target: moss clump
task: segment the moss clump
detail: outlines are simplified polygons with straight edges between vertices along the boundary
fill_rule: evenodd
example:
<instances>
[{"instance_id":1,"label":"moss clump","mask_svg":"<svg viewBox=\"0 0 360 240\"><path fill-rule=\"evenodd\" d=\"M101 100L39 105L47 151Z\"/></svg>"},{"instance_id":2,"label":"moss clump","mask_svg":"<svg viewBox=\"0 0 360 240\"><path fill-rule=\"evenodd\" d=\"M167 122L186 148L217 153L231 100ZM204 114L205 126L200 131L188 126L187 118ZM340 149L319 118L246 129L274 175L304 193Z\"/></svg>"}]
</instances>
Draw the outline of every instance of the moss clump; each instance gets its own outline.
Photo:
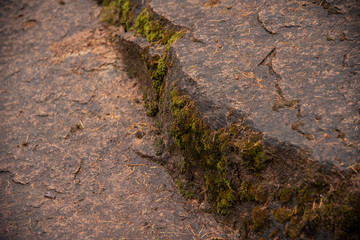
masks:
<instances>
[{"instance_id":1,"label":"moss clump","mask_svg":"<svg viewBox=\"0 0 360 240\"><path fill-rule=\"evenodd\" d=\"M276 209L272 210L272 213L275 218L276 221L280 223L284 223L285 221L289 220L291 216L292 210L291 210L287 208L279 208L281 209Z\"/></svg>"},{"instance_id":2,"label":"moss clump","mask_svg":"<svg viewBox=\"0 0 360 240\"><path fill-rule=\"evenodd\" d=\"M220 192L216 202L216 209L219 214L225 214L227 211L227 209L231 208L234 204L237 198L236 196L236 192L230 187L232 186L226 186L226 190ZM224 180L226 185L226 179L223 179L223 182Z\"/></svg>"},{"instance_id":3,"label":"moss clump","mask_svg":"<svg viewBox=\"0 0 360 240\"><path fill-rule=\"evenodd\" d=\"M333 230L335 227L334 236L335 239L350 239L355 236L360 236L360 192L355 190L351 191L347 191L346 186L341 186L336 190L332 191L325 195L324 200L322 200L322 204L318 203L318 209L315 205L315 213L322 223L322 227L328 230Z\"/></svg>"},{"instance_id":4,"label":"moss clump","mask_svg":"<svg viewBox=\"0 0 360 240\"><path fill-rule=\"evenodd\" d=\"M241 183L240 194L240 200L243 201L254 201L255 199L254 195L251 192L251 184L248 182L243 182Z\"/></svg>"},{"instance_id":5,"label":"moss clump","mask_svg":"<svg viewBox=\"0 0 360 240\"><path fill-rule=\"evenodd\" d=\"M131 4L129 0L120 0L122 3L122 15L121 20L120 22L126 26L126 30L130 30L130 29L132 25L133 17L134 19L133 14L131 10Z\"/></svg>"},{"instance_id":6,"label":"moss clump","mask_svg":"<svg viewBox=\"0 0 360 240\"><path fill-rule=\"evenodd\" d=\"M98 0L98 3L103 3L104 7L101 13L101 22L111 25L115 25L116 26L121 24L125 25L127 30L130 30L131 27L133 22L133 13L131 10L132 6L130 0L106 0L104 1Z\"/></svg>"},{"instance_id":7,"label":"moss clump","mask_svg":"<svg viewBox=\"0 0 360 240\"><path fill-rule=\"evenodd\" d=\"M147 97L148 96L144 94L143 100L144 98L145 104L146 112L148 116L156 116L159 110L158 106L158 102L157 101Z\"/></svg>"},{"instance_id":8,"label":"moss clump","mask_svg":"<svg viewBox=\"0 0 360 240\"><path fill-rule=\"evenodd\" d=\"M329 189L329 184L325 183L323 180L319 180L314 182L302 184L298 189L297 195L296 198L297 206L299 210L303 210L307 209L312 208L314 201L319 201L321 196L327 193Z\"/></svg>"},{"instance_id":9,"label":"moss clump","mask_svg":"<svg viewBox=\"0 0 360 240\"><path fill-rule=\"evenodd\" d=\"M145 36L149 42L153 42L161 40L164 36L163 31L164 27L162 23L158 20L155 20L154 16L146 7L138 16L135 21L135 31Z\"/></svg>"},{"instance_id":10,"label":"moss clump","mask_svg":"<svg viewBox=\"0 0 360 240\"><path fill-rule=\"evenodd\" d=\"M121 11L121 7L122 1L120 0L119 1L115 0L109 0L107 1L103 1L102 3L104 6L101 13L101 22L111 25L117 25L120 23L120 19L119 19Z\"/></svg>"},{"instance_id":11,"label":"moss clump","mask_svg":"<svg viewBox=\"0 0 360 240\"><path fill-rule=\"evenodd\" d=\"M176 179L175 184L176 184L178 188L178 192L187 199L191 199L193 198L193 194L190 189L191 187L191 186L181 181L177 180Z\"/></svg>"},{"instance_id":12,"label":"moss clump","mask_svg":"<svg viewBox=\"0 0 360 240\"><path fill-rule=\"evenodd\" d=\"M159 97L161 95L163 86L163 80L166 74L166 64L168 57L168 53L169 52L165 51L163 57L159 59L159 60L157 63L153 64L153 67L149 69L150 71L153 87L156 91Z\"/></svg>"},{"instance_id":13,"label":"moss clump","mask_svg":"<svg viewBox=\"0 0 360 240\"><path fill-rule=\"evenodd\" d=\"M237 199L236 193L233 189L230 182L227 177L226 172L227 166L227 162L225 158L221 156L218 141L217 135L210 130L198 116L194 103L189 97L180 94L178 90L175 88L170 92L171 102L171 109L173 117L173 123L170 129L170 132L176 143L183 153L189 167L188 171L192 171L195 169L201 169L205 172L204 179L207 188L207 192L211 201L215 204L218 214L225 214L227 209L233 206Z\"/></svg>"},{"instance_id":14,"label":"moss clump","mask_svg":"<svg viewBox=\"0 0 360 240\"><path fill-rule=\"evenodd\" d=\"M266 160L266 156L260 143L254 143L250 141L244 146L242 160L247 169L253 172L258 172L264 168L264 161Z\"/></svg>"},{"instance_id":15,"label":"moss clump","mask_svg":"<svg viewBox=\"0 0 360 240\"><path fill-rule=\"evenodd\" d=\"M259 202L266 202L268 199L268 191L267 187L263 184L259 184L255 190L254 193L255 200Z\"/></svg>"},{"instance_id":16,"label":"moss clump","mask_svg":"<svg viewBox=\"0 0 360 240\"><path fill-rule=\"evenodd\" d=\"M292 190L289 188L284 188L278 192L277 196L282 203L286 203L290 201L292 198Z\"/></svg>"},{"instance_id":17,"label":"moss clump","mask_svg":"<svg viewBox=\"0 0 360 240\"><path fill-rule=\"evenodd\" d=\"M213 204L218 214L226 214L227 210L233 206L238 199L238 194L231 185L232 171L230 166L232 157L234 153L242 156L243 161L248 162L248 167L255 171L260 171L264 165L265 154L256 134L253 136L249 136L246 128L235 125L231 126L229 130L221 129L216 132L211 130L199 117L194 102L187 96L180 94L177 88L173 88L170 94L171 102L171 109L173 117L173 123L170 129L170 132L176 143L184 155L189 167L188 171L189 175L198 170L204 173L204 181L206 184L208 198ZM247 183L243 183L240 195L240 200L252 201L255 200L254 194ZM267 197L267 192L265 188L261 188L256 194L260 202L266 201ZM242 137L246 134L246 142ZM256 140L257 143L252 143Z\"/></svg>"},{"instance_id":18,"label":"moss clump","mask_svg":"<svg viewBox=\"0 0 360 240\"><path fill-rule=\"evenodd\" d=\"M236 192L231 189L229 189L220 193L217 202L217 212L220 214L225 214L227 209L233 206L233 205L236 200Z\"/></svg>"},{"instance_id":19,"label":"moss clump","mask_svg":"<svg viewBox=\"0 0 360 240\"><path fill-rule=\"evenodd\" d=\"M175 43L179 38L183 37L186 32L185 30L176 31L169 27L165 27L163 23L159 20L156 20L152 12L146 8L138 15L135 21L134 28L136 32L145 36L150 43L166 44L166 46L162 56L156 59L149 60L147 54L148 54L146 50L143 54L143 59L145 60L147 69L149 71L155 93L155 99L148 101L146 100L144 101L149 103L146 106L148 110L148 116L155 116L158 111L158 103L162 94L163 86L163 82L168 69L169 61L169 53L171 45Z\"/></svg>"},{"instance_id":20,"label":"moss clump","mask_svg":"<svg viewBox=\"0 0 360 240\"><path fill-rule=\"evenodd\" d=\"M252 229L255 231L257 231L264 227L267 224L269 216L267 209L264 207L259 206L255 206L252 212L252 215L251 215L253 223L252 225Z\"/></svg>"}]
</instances>

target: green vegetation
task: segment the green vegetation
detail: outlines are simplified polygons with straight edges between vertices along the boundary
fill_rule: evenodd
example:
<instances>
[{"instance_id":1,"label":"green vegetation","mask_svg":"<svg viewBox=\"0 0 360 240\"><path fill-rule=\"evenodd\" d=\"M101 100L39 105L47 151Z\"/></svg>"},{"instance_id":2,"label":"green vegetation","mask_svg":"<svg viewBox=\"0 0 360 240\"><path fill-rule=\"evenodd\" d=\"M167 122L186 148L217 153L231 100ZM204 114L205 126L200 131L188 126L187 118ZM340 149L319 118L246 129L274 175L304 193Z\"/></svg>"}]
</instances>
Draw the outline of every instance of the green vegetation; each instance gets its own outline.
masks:
<instances>
[{"instance_id":1,"label":"green vegetation","mask_svg":"<svg viewBox=\"0 0 360 240\"><path fill-rule=\"evenodd\" d=\"M243 150L243 154L242 159L243 159L243 163L249 170L254 172L258 172L264 168L263 164L266 159L266 156L263 150L263 146L258 143L247 142Z\"/></svg>"},{"instance_id":2,"label":"green vegetation","mask_svg":"<svg viewBox=\"0 0 360 240\"><path fill-rule=\"evenodd\" d=\"M175 183L176 184L178 188L178 192L187 199L191 199L193 198L193 194L190 190L191 186L188 184L178 180L176 180Z\"/></svg>"},{"instance_id":3,"label":"green vegetation","mask_svg":"<svg viewBox=\"0 0 360 240\"><path fill-rule=\"evenodd\" d=\"M100 3L101 3L105 6L104 7L101 13L101 21L104 23L111 25L119 25L120 23L120 16L121 12L122 0L107 0L101 1L101 0L97 2Z\"/></svg>"},{"instance_id":4,"label":"green vegetation","mask_svg":"<svg viewBox=\"0 0 360 240\"><path fill-rule=\"evenodd\" d=\"M241 183L240 196L240 200L243 201L254 201L255 199L254 195L251 192L251 184L248 182L243 182Z\"/></svg>"},{"instance_id":5,"label":"green vegetation","mask_svg":"<svg viewBox=\"0 0 360 240\"><path fill-rule=\"evenodd\" d=\"M265 155L259 142L256 144L251 144L252 141L248 140L243 144L239 141L241 136L234 126L227 131L222 129L217 132L212 131L199 117L196 110L195 103L187 96L180 94L177 88L173 88L170 94L171 102L171 109L173 117L173 124L170 129L170 131L176 143L183 153L189 167L188 172L192 168L200 168L205 172L204 181L206 185L208 196L215 206L219 214L225 214L227 209L232 207L236 202L238 198L236 191L233 189L228 171L229 157L234 150L230 150L236 148L236 152L243 153L244 159L249 163L247 167L252 171L260 171L263 167L263 163ZM254 196L250 192L246 183L243 183L240 198L242 200L253 200ZM245 145L247 148L240 148ZM259 191L258 196L262 195Z\"/></svg>"}]
</instances>

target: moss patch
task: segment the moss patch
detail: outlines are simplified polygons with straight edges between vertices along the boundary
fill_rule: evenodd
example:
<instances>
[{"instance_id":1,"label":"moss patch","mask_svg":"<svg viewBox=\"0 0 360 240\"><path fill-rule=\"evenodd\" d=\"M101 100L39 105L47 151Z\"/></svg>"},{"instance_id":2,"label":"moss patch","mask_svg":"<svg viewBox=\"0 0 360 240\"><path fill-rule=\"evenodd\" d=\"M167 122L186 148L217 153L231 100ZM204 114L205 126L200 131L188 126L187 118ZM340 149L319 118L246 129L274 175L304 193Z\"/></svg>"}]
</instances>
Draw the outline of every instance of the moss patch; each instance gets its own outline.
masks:
<instances>
[{"instance_id":1,"label":"moss patch","mask_svg":"<svg viewBox=\"0 0 360 240\"><path fill-rule=\"evenodd\" d=\"M163 25L159 20L155 20L153 14L148 9L144 9L138 16L136 19L134 27L136 32L137 32L145 36L149 42L153 42L161 40L164 36L163 31L164 26Z\"/></svg>"},{"instance_id":2,"label":"moss patch","mask_svg":"<svg viewBox=\"0 0 360 240\"><path fill-rule=\"evenodd\" d=\"M264 168L264 161L266 160L266 156L260 143L255 143L248 141L250 142L247 142L245 146L244 145L242 160L243 158L243 163L249 170L254 172L258 172Z\"/></svg>"},{"instance_id":3,"label":"moss patch","mask_svg":"<svg viewBox=\"0 0 360 240\"><path fill-rule=\"evenodd\" d=\"M240 200L243 201L254 201L255 199L255 198L251 191L251 184L248 182L243 182L241 183L240 194Z\"/></svg>"},{"instance_id":4,"label":"moss patch","mask_svg":"<svg viewBox=\"0 0 360 240\"><path fill-rule=\"evenodd\" d=\"M245 140L241 138L242 133L236 126L232 126L229 130L221 129L216 132L211 130L199 117L194 102L174 88L170 93L171 103L171 109L173 117L173 123L169 131L185 157L190 173L196 169L204 173L204 182L206 186L209 199L213 204L218 214L226 214L228 209L232 207L238 200L238 194L235 190L231 182L231 175L229 166L232 152L243 153L243 161L246 161L251 171L262 171L265 157L263 149L260 142L254 143L248 136ZM240 195L240 199L249 201L254 200L254 195L250 192L246 183L243 183ZM259 191L259 202L267 197Z\"/></svg>"},{"instance_id":5,"label":"moss patch","mask_svg":"<svg viewBox=\"0 0 360 240\"><path fill-rule=\"evenodd\" d=\"M175 184L176 184L178 188L178 192L187 199L191 199L193 198L193 194L191 190L190 191L191 187L191 186L187 183L177 180L176 179Z\"/></svg>"},{"instance_id":6,"label":"moss patch","mask_svg":"<svg viewBox=\"0 0 360 240\"><path fill-rule=\"evenodd\" d=\"M289 220L291 216L292 210L291 210L287 208L279 208L281 209L276 209L272 210L272 213L275 218L276 221L280 223L284 223L285 221Z\"/></svg>"},{"instance_id":7,"label":"moss patch","mask_svg":"<svg viewBox=\"0 0 360 240\"><path fill-rule=\"evenodd\" d=\"M118 25L120 22L120 17L122 0L113 0L111 1L103 1L102 3L104 6L101 13L101 22L111 25Z\"/></svg>"}]
</instances>

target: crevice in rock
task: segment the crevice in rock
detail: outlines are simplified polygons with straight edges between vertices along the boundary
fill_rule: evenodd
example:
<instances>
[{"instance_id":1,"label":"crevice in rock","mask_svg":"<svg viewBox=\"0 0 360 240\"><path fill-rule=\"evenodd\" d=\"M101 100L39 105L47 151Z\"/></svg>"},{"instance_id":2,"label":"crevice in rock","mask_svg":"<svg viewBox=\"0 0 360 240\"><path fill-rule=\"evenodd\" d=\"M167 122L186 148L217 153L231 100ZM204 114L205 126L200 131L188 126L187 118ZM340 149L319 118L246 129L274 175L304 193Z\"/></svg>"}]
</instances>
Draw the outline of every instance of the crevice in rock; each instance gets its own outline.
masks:
<instances>
[{"instance_id":1,"label":"crevice in rock","mask_svg":"<svg viewBox=\"0 0 360 240\"><path fill-rule=\"evenodd\" d=\"M258 14L257 19L257 20L261 27L268 33L273 35L274 34L276 33L270 30L266 27L264 22L262 22Z\"/></svg>"}]
</instances>

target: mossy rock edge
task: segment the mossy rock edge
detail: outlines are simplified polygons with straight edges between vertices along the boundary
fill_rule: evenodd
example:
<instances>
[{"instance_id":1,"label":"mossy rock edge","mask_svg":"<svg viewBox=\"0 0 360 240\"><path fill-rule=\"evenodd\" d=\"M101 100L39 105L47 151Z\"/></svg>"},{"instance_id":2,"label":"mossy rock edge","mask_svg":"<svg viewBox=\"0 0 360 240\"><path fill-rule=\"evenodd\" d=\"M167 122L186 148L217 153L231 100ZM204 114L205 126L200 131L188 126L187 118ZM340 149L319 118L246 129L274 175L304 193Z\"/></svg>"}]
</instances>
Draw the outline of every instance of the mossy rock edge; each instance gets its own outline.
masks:
<instances>
[{"instance_id":1,"label":"mossy rock edge","mask_svg":"<svg viewBox=\"0 0 360 240\"><path fill-rule=\"evenodd\" d=\"M215 130L204 120L197 103L171 76L177 74L176 55L172 51L172 44L182 37L187 37L186 30L170 24L146 6L142 6L142 11L136 10L132 1L119 1L119 13L118 20L119 24L124 24L128 31L133 31L135 35L142 35L149 43L149 47L164 46L161 55L151 55L149 48L139 50L151 84L145 87L152 93L144 97L148 110L148 115L156 116L160 123L166 150L172 154L170 160L164 164L178 184L179 192L186 197L209 201L212 205L212 210L215 216L240 231L251 239L267 237L269 233L286 238L298 238L311 237L317 239L324 237L336 239L355 239L359 236L360 210L359 174L360 164L354 165L348 172L340 172L334 168L322 166L308 157L306 151L286 144L270 141L261 133L252 128L246 121L246 116L241 117L225 128Z\"/></svg>"}]
</instances>

